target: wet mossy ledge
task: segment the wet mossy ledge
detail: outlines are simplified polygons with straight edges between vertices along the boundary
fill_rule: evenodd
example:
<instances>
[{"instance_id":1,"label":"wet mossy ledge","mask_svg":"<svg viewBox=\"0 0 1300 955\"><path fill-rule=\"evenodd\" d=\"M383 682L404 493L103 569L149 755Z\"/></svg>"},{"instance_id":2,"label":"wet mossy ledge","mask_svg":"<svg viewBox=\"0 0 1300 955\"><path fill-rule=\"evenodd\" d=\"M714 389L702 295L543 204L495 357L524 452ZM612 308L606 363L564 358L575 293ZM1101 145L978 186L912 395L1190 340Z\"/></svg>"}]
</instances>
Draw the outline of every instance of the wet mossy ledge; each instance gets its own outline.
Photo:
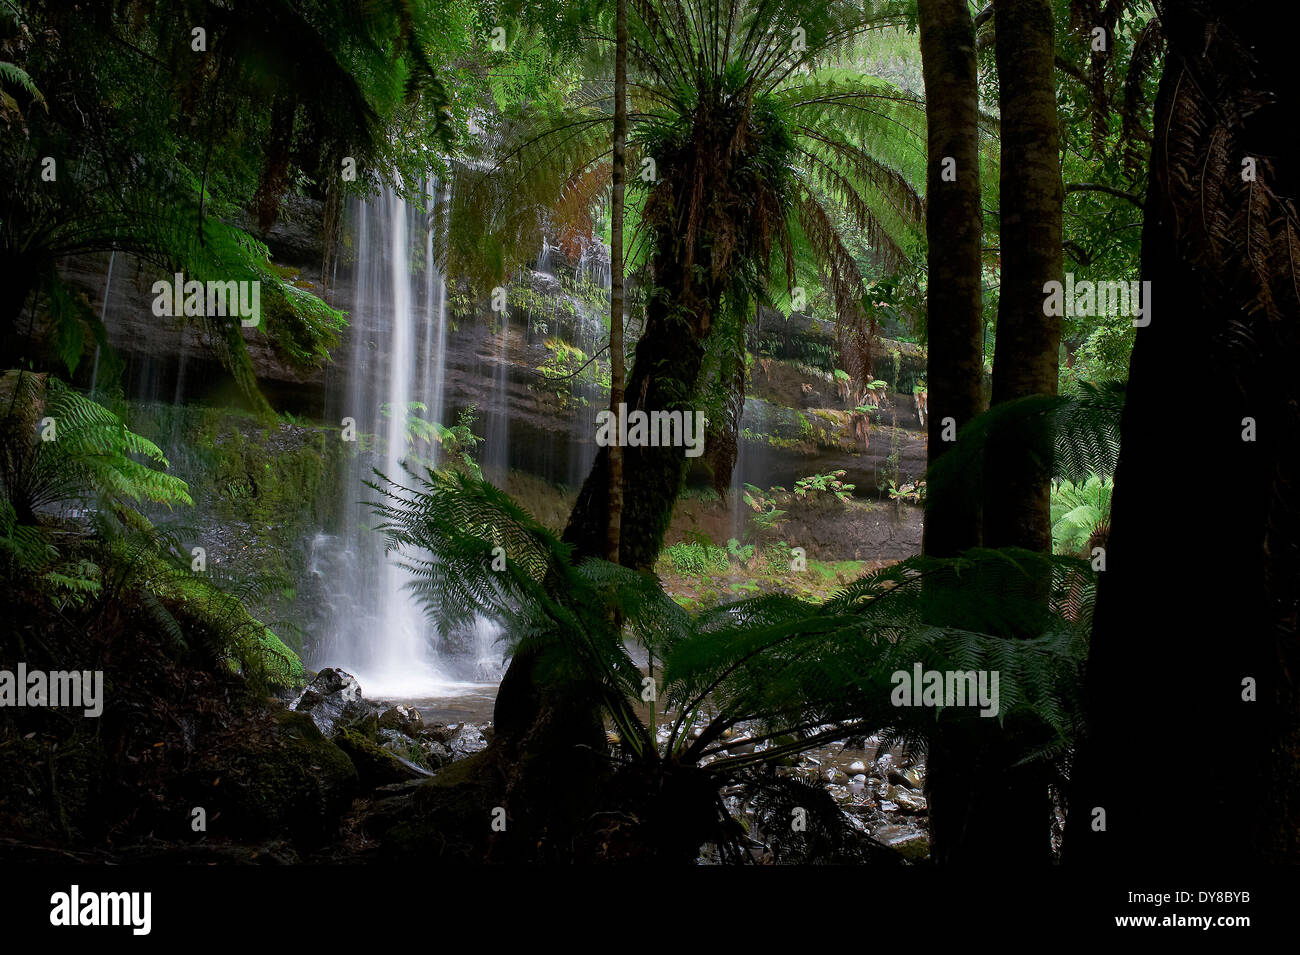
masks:
<instances>
[{"instance_id":1,"label":"wet mossy ledge","mask_svg":"<svg viewBox=\"0 0 1300 955\"><path fill-rule=\"evenodd\" d=\"M335 530L341 521L347 472L356 444L341 441L339 428L285 416L261 416L225 407L139 402L126 404L125 418L131 429L149 436L165 450L173 473L187 482L194 507L183 511L150 513L155 522L189 525L195 546L203 547L208 567L235 581L261 580L265 590L265 616L283 643L299 654L313 632L319 605L299 585L308 578L312 536ZM276 621L294 621L298 624L275 627Z\"/></svg>"}]
</instances>

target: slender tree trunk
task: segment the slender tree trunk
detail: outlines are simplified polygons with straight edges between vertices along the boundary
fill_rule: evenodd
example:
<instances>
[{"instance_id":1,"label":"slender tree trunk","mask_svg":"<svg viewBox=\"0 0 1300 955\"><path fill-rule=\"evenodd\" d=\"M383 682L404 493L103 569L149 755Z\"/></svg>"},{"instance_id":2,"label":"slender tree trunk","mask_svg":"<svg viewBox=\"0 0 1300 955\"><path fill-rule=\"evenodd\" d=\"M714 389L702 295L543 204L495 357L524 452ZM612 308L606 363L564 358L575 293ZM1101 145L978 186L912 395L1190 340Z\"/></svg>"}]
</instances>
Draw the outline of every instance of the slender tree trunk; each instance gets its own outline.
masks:
<instances>
[{"instance_id":1,"label":"slender tree trunk","mask_svg":"<svg viewBox=\"0 0 1300 955\"><path fill-rule=\"evenodd\" d=\"M943 437L963 427L982 410L983 333L981 262L983 222L978 151L978 88L974 30L967 0L919 0L918 9L927 116L928 154L926 224L928 243L927 301L929 418L928 425L928 461L932 466L952 444ZM969 743L958 727L944 726L931 737L928 756L927 788L934 860L948 862L952 848L961 844L971 801L967 786L975 771L967 758ZM980 501L976 495L955 488L953 493L932 493L927 503L923 542L925 554L952 557L980 543ZM949 585L948 581L931 581L926 592ZM930 621L940 625L959 622L935 618L931 610Z\"/></svg>"},{"instance_id":2,"label":"slender tree trunk","mask_svg":"<svg viewBox=\"0 0 1300 955\"><path fill-rule=\"evenodd\" d=\"M996 56L1000 88L1001 134L1001 281L992 393L993 405L1030 395L1056 395L1059 372L1060 319L1044 315L1044 283L1063 279L1062 222L1063 191L1059 153L1059 128L1054 85L1054 25L1050 0L995 0ZM1027 463L1023 446L1003 442L990 447L985 493L984 542L989 547L1017 546L1040 551L1051 551L1049 481Z\"/></svg>"},{"instance_id":3,"label":"slender tree trunk","mask_svg":"<svg viewBox=\"0 0 1300 955\"><path fill-rule=\"evenodd\" d=\"M994 0L1001 120L1001 284L992 395L993 404L1033 395L1053 395L1057 391L1060 320L1044 315L1044 283L1062 278L1062 186L1059 155L1059 133L1054 84L1054 24L1050 0ZM1051 808L1046 771L1039 766L1014 767L1016 751L1002 727L973 727L971 737L948 752L951 760L939 782L954 787L948 807L940 806L934 840L936 861L981 863L991 858L1027 865L1050 863ZM1049 483L1041 468L1035 468L1030 447L1013 434L991 439L985 453L983 546L1051 551ZM1044 580L1042 599L1046 601L1048 581Z\"/></svg>"},{"instance_id":4,"label":"slender tree trunk","mask_svg":"<svg viewBox=\"0 0 1300 955\"><path fill-rule=\"evenodd\" d=\"M40 273L33 262L20 254L10 252L0 255L0 362L0 368L8 369L17 366L23 343L21 321L24 310L31 304L32 294L39 279Z\"/></svg>"},{"instance_id":5,"label":"slender tree trunk","mask_svg":"<svg viewBox=\"0 0 1300 955\"><path fill-rule=\"evenodd\" d=\"M614 123L611 188L612 193L611 248L611 313L609 345L611 356L610 412L617 417L624 398L625 374L624 349L624 266L623 231L625 182L627 35L626 0L617 0ZM612 563L620 560L620 538L623 504L623 455L621 446L610 446L608 476L609 481L606 556Z\"/></svg>"},{"instance_id":6,"label":"slender tree trunk","mask_svg":"<svg viewBox=\"0 0 1300 955\"><path fill-rule=\"evenodd\" d=\"M1300 172L1300 143L1292 122L1300 107L1289 34L1255 5L1234 0L1189 0L1157 5L1169 47L1154 114L1154 138L1143 235L1142 279L1151 283L1150 325L1139 329L1132 359L1105 572L1101 579L1086 681L1088 735L1074 763L1064 855L1065 862L1116 863L1151 860L1199 864L1296 861L1300 858L1300 649L1295 618L1300 598L1300 456L1300 391L1295 370L1300 358L1296 261L1300 224L1294 203ZM1213 400L1190 410L1186 401L1186 369L1205 368L1217 381ZM1136 792L1114 764L1118 752L1136 753L1156 791ZM1210 461L1241 493L1216 495L1194 476L1200 461Z\"/></svg>"},{"instance_id":7,"label":"slender tree trunk","mask_svg":"<svg viewBox=\"0 0 1300 955\"><path fill-rule=\"evenodd\" d=\"M974 29L966 0L919 0L920 36L925 85L928 144L926 227L928 242L927 328L928 332L928 463L932 465L951 445L942 436L950 422L959 431L981 411L983 358L981 286L981 252L983 221L978 153L978 97ZM978 501L945 498L929 500L924 529L923 552L935 556L954 556L980 542Z\"/></svg>"}]
</instances>

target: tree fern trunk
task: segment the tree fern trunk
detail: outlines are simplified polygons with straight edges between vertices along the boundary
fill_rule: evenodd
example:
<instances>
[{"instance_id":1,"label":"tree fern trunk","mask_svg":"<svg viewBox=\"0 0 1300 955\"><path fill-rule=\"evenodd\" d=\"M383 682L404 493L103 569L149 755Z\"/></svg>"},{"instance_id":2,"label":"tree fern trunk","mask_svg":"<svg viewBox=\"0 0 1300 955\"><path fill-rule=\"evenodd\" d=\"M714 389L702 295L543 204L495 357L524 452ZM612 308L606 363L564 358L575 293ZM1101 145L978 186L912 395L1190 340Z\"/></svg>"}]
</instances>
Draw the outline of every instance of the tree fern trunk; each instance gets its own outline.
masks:
<instances>
[{"instance_id":1,"label":"tree fern trunk","mask_svg":"<svg viewBox=\"0 0 1300 955\"><path fill-rule=\"evenodd\" d=\"M617 416L624 400L625 380L623 323L624 319L624 238L625 152L627 121L626 96L627 54L627 21L626 0L617 0L616 25L615 98L611 188L612 192L611 251L611 311L610 334L611 372L610 411ZM623 453L621 447L611 446L609 452L606 558L612 562L620 561L620 538L623 504Z\"/></svg>"},{"instance_id":2,"label":"tree fern trunk","mask_svg":"<svg viewBox=\"0 0 1300 955\"><path fill-rule=\"evenodd\" d=\"M1300 247L1294 198L1300 179L1300 143L1293 124L1300 107L1288 34L1254 4L1231 0L1192 0L1157 5L1169 48L1154 115L1154 137L1142 246L1142 279L1152 282L1151 324L1138 330L1131 366L1105 573L1101 581L1086 683L1089 735L1074 764L1064 859L1095 864L1153 859L1199 863L1290 861L1300 859L1300 645L1295 624L1300 595L1300 456L1300 389L1294 369L1300 356L1295 248ZM1191 458L1210 461L1243 492L1217 498L1178 470ZM1214 401L1191 410L1185 398L1187 369L1211 369L1219 382ZM1159 791L1137 792L1113 764L1118 752L1135 753ZM1244 700L1244 680L1254 680L1256 700ZM1245 440L1247 418L1254 422L1255 440Z\"/></svg>"},{"instance_id":3,"label":"tree fern trunk","mask_svg":"<svg viewBox=\"0 0 1300 955\"><path fill-rule=\"evenodd\" d=\"M680 409L683 396L696 395L716 300L707 289L700 289L683 298L688 302L685 321L671 299L660 292L650 295L645 330L637 344L625 396L628 412ZM629 447L622 449L625 468L636 480L625 481L620 544L620 563L648 571L655 563L690 463L682 447ZM563 537L575 546L577 556L603 556L607 520L610 448L601 448L580 493ZM680 288L684 272L672 256L660 255L654 261L655 288Z\"/></svg>"}]
</instances>

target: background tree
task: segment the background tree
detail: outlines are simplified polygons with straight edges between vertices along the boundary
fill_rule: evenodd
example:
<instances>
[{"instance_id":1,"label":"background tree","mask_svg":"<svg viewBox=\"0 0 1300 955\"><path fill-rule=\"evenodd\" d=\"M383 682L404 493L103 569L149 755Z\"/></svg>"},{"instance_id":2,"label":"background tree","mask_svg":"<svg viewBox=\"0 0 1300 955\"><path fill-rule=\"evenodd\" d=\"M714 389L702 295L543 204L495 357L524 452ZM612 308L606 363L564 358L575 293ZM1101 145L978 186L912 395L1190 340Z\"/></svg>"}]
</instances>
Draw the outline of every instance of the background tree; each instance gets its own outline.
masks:
<instances>
[{"instance_id":1,"label":"background tree","mask_svg":"<svg viewBox=\"0 0 1300 955\"><path fill-rule=\"evenodd\" d=\"M1000 203L1000 284L992 397L992 405L1057 393L1060 321L1044 315L1044 282L1062 279L1062 189L1054 69L1054 21L1050 0L998 0L993 4L1001 129ZM987 858L992 853L1027 864L1040 864L1050 857L1050 806L1045 768L1034 764L1015 766L1005 726L993 733L976 726L977 737L941 749L940 776L930 784L936 801L933 856L939 861L956 862ZM982 530L984 546L1051 551L1050 484L1035 460L1049 456L1023 430L1007 429L992 434L985 453ZM1046 601L1049 581L1042 581L1042 601ZM1007 633L1012 638L1034 635Z\"/></svg>"}]
</instances>

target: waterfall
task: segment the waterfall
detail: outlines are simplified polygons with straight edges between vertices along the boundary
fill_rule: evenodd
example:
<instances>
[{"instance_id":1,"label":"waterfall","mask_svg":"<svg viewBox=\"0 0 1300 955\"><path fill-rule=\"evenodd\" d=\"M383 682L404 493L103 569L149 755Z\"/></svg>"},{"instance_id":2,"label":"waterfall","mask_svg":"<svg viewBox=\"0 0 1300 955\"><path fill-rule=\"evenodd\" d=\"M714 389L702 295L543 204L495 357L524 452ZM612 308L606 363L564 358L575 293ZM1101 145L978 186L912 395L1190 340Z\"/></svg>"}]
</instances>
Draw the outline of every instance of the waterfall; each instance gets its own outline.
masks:
<instances>
[{"instance_id":1,"label":"waterfall","mask_svg":"<svg viewBox=\"0 0 1300 955\"><path fill-rule=\"evenodd\" d=\"M432 422L442 421L446 355L446 285L434 262L430 221L438 186L429 183L424 208L411 205L392 188L371 201L355 203L356 254L345 404L339 416L355 418L359 446L345 488L343 527L340 535L318 534L312 544L311 565L326 595L331 626L312 662L319 666L337 666L354 674L368 696L403 698L450 696L472 686L461 678L480 674L481 636L476 631L469 660L444 652L441 639L408 587L411 577L384 548L381 536L372 529L376 520L368 504L376 493L365 486L375 466L396 483L411 483L403 463L418 473L421 467L410 457L432 460L437 446L409 439L408 412ZM423 251L423 277L412 266L417 251Z\"/></svg>"},{"instance_id":2,"label":"waterfall","mask_svg":"<svg viewBox=\"0 0 1300 955\"><path fill-rule=\"evenodd\" d=\"M428 420L446 425L452 424L443 420L445 405L444 401L447 333L447 300L446 283L436 264L433 238L437 198L440 194L444 206L450 199L449 192L440 190L436 180L430 182L427 212L429 226L426 231L425 259L426 265L426 313L431 317L430 340L426 346L428 361L427 375ZM430 456L436 460L439 455L438 448L433 448Z\"/></svg>"},{"instance_id":3,"label":"waterfall","mask_svg":"<svg viewBox=\"0 0 1300 955\"><path fill-rule=\"evenodd\" d=\"M737 458L733 468L729 493L732 536L743 543L749 530L749 521L752 511L743 504L744 484L750 483L761 488L766 488L770 474L769 454L765 436L767 427L767 406L765 402L748 396L744 402L737 437ZM754 436L753 440L746 440L743 433L747 430Z\"/></svg>"},{"instance_id":4,"label":"waterfall","mask_svg":"<svg viewBox=\"0 0 1300 955\"><path fill-rule=\"evenodd\" d=\"M602 306L593 311L585 302L579 302L574 338L577 345L590 357L607 341L608 332L605 323L609 317L608 297L611 289L611 268L608 258L599 254L600 248L594 243L584 247L575 270L576 286L581 289L588 284L603 291ZM569 446L568 479L570 486L580 487L590 471L596 455L591 416L607 401L607 394L583 375L573 379L572 388L575 397L586 403L572 419Z\"/></svg>"},{"instance_id":5,"label":"waterfall","mask_svg":"<svg viewBox=\"0 0 1300 955\"><path fill-rule=\"evenodd\" d=\"M108 304L112 283L113 272L116 256L116 250L112 250L110 256L101 308L100 321L101 327L106 328ZM97 342L96 346L89 395L94 400L97 386L101 353L101 347Z\"/></svg>"},{"instance_id":6,"label":"waterfall","mask_svg":"<svg viewBox=\"0 0 1300 955\"><path fill-rule=\"evenodd\" d=\"M509 397L509 311L500 315L500 329L494 373L493 391L494 395L486 429L484 457L484 476L502 489L506 489L510 463L509 448L510 416Z\"/></svg>"}]
</instances>

